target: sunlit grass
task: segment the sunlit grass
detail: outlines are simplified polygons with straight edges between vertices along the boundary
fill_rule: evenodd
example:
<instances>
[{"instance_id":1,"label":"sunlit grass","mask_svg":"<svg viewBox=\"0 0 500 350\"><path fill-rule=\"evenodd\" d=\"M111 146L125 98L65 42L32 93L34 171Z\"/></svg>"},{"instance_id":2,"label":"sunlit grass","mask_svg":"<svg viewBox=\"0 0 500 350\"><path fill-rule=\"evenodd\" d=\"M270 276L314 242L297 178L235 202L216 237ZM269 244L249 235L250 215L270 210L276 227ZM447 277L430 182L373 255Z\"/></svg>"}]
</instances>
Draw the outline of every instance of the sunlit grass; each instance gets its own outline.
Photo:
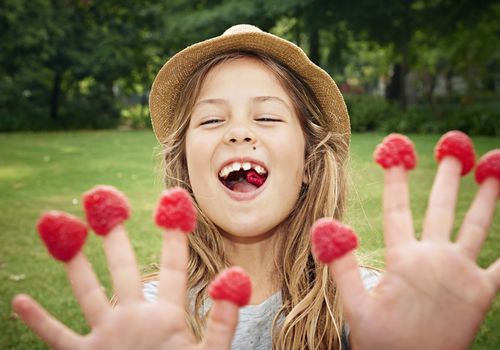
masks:
<instances>
[{"instance_id":1,"label":"sunlit grass","mask_svg":"<svg viewBox=\"0 0 500 350\"><path fill-rule=\"evenodd\" d=\"M87 327L72 294L62 266L51 259L40 243L33 225L42 211L57 208L82 217L80 195L96 184L104 183L116 186L128 195L133 208L133 218L126 224L140 264L144 267L153 262L158 262L161 236L152 223L151 214L162 187L161 178L157 175L156 141L151 131L132 132L107 131L99 132L48 133L0 135L0 330L0 349L42 349L46 347L11 313L10 301L15 294L22 292L31 294L58 318L78 332L88 332ZM381 213L382 171L372 163L372 151L383 135L359 134L353 135L349 192L350 204L345 220L357 230L361 238L360 252L370 260L381 259L383 246ZM435 165L432 157L434 144L439 135L412 136L420 156L420 166L410 175L413 213L417 228L421 226L423 214L435 171ZM475 343L474 349L492 349L500 347L500 303L498 297ZM90 234L85 250L108 294L112 293L101 246L98 238ZM498 257L500 249L500 215L498 211L489 237L479 259L482 266L486 266ZM470 175L462 180L462 189L457 207L457 228L477 188ZM498 145L498 140L490 138L474 138L479 155Z\"/></svg>"}]
</instances>

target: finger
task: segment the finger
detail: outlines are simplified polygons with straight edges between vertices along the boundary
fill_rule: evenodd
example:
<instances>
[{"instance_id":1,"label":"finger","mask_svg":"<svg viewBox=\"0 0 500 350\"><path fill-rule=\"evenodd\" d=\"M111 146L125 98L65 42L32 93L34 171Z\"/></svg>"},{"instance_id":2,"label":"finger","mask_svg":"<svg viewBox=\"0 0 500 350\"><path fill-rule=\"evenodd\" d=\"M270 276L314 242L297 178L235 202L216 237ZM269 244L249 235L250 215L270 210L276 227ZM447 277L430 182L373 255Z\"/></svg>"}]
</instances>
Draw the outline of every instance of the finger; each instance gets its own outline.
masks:
<instances>
[{"instance_id":1,"label":"finger","mask_svg":"<svg viewBox=\"0 0 500 350\"><path fill-rule=\"evenodd\" d=\"M239 310L238 306L228 301L220 300L222 301L215 301L210 313L207 324L207 335L204 342L207 349L230 349L235 331L238 322Z\"/></svg>"},{"instance_id":2,"label":"finger","mask_svg":"<svg viewBox=\"0 0 500 350\"><path fill-rule=\"evenodd\" d=\"M330 275L335 281L340 294L346 316L349 323L354 324L356 320L360 318L364 309L363 304L367 299L368 294L362 282L359 267L354 253L349 252L329 264Z\"/></svg>"},{"instance_id":3,"label":"finger","mask_svg":"<svg viewBox=\"0 0 500 350\"><path fill-rule=\"evenodd\" d=\"M500 182L493 178L489 178L482 183L471 206L466 215L463 223L460 229L456 243L462 248L469 257L475 260L478 255L481 247L485 240L496 209L496 204L500 191Z\"/></svg>"},{"instance_id":4,"label":"finger","mask_svg":"<svg viewBox=\"0 0 500 350\"><path fill-rule=\"evenodd\" d=\"M84 254L80 252L71 260L65 265L66 270L75 295L81 307L85 317L88 323L92 328L97 325L102 318L110 309L110 307L106 297L90 265Z\"/></svg>"},{"instance_id":5,"label":"finger","mask_svg":"<svg viewBox=\"0 0 500 350\"><path fill-rule=\"evenodd\" d=\"M384 175L384 189L383 200L384 222L384 234L385 244L387 248L406 243L414 240L414 230L410 205L407 172L402 165L385 170Z\"/></svg>"},{"instance_id":6,"label":"finger","mask_svg":"<svg viewBox=\"0 0 500 350\"><path fill-rule=\"evenodd\" d=\"M169 229L164 232L164 237L159 280L159 286L158 297L178 305L183 305L185 301L187 277L188 251L187 234L177 229L171 230Z\"/></svg>"},{"instance_id":7,"label":"finger","mask_svg":"<svg viewBox=\"0 0 500 350\"><path fill-rule=\"evenodd\" d=\"M423 227L423 239L429 239L434 240L447 241L451 234L453 226L455 210L461 175L462 165L460 161L454 157L447 156L439 164L437 172L431 192Z\"/></svg>"},{"instance_id":8,"label":"finger","mask_svg":"<svg viewBox=\"0 0 500 350\"><path fill-rule=\"evenodd\" d=\"M21 295L16 296L11 303L14 310L26 324L31 329L51 348L56 349L80 349L83 338L68 328L53 317L41 306L37 302L27 295Z\"/></svg>"},{"instance_id":9,"label":"finger","mask_svg":"<svg viewBox=\"0 0 500 350\"><path fill-rule=\"evenodd\" d=\"M123 225L118 225L103 238L103 243L108 263L108 267L112 278L114 289L120 303L126 303L132 301L142 300L143 298L141 290L141 286L139 273L137 267L135 256L126 231Z\"/></svg>"},{"instance_id":10,"label":"finger","mask_svg":"<svg viewBox=\"0 0 500 350\"><path fill-rule=\"evenodd\" d=\"M488 276L495 286L497 291L497 293L500 289L500 259L497 259L494 263L490 265L490 266L486 271L486 272Z\"/></svg>"}]
</instances>

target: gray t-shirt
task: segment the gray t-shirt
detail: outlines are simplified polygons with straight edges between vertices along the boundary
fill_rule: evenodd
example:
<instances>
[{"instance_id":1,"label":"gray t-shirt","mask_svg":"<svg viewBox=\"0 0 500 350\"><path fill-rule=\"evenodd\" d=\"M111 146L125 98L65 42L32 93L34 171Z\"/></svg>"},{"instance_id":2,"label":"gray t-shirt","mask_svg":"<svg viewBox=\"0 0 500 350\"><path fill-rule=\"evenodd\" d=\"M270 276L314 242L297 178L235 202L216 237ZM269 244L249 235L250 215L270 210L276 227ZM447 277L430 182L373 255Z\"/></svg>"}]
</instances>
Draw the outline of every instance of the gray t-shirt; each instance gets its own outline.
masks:
<instances>
[{"instance_id":1,"label":"gray t-shirt","mask_svg":"<svg viewBox=\"0 0 500 350\"><path fill-rule=\"evenodd\" d=\"M240 308L239 321L233 341L232 346L232 350L268 350L272 349L272 323L274 318L281 306L282 302L281 293L277 292L261 303L257 305L250 305ZM369 290L373 288L378 282L380 277L379 273L371 269L361 268L360 271L365 288ZM144 284L143 291L145 299L149 302L155 302L157 293L157 281L152 281ZM207 312L211 305L212 301L208 300L202 312ZM346 333L350 332L346 324Z\"/></svg>"}]
</instances>

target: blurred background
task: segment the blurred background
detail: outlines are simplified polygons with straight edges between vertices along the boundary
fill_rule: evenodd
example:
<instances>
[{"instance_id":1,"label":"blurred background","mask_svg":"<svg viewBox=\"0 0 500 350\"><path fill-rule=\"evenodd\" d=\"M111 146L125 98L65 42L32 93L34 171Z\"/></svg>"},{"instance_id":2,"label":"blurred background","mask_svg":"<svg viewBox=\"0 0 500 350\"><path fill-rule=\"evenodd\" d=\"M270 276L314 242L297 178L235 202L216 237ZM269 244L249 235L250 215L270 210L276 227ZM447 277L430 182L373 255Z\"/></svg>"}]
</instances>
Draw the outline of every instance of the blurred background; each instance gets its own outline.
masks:
<instances>
[{"instance_id":1,"label":"blurred background","mask_svg":"<svg viewBox=\"0 0 500 350\"><path fill-rule=\"evenodd\" d=\"M167 59L188 45L220 34L232 25L240 23L252 24L297 43L309 54L310 58L331 74L345 94L352 118L353 131L409 132L438 133L451 129L460 129L472 135L499 136L500 130L500 3L495 1L449 0L357 0L353 1L325 0L124 0L120 1L70 0L2 0L0 4L0 131L53 130L119 128L145 128L150 126L147 106L149 89L156 73Z\"/></svg>"}]
</instances>

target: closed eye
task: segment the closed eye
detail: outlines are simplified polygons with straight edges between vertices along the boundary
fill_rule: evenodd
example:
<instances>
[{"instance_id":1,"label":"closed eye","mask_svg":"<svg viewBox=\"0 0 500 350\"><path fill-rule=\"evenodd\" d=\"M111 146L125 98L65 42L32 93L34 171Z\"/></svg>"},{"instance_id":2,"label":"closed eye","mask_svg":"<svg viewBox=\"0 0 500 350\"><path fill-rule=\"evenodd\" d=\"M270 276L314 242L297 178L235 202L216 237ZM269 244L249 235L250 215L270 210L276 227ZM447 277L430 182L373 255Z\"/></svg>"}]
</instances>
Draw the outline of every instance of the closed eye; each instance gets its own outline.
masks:
<instances>
[{"instance_id":1,"label":"closed eye","mask_svg":"<svg viewBox=\"0 0 500 350\"><path fill-rule=\"evenodd\" d=\"M222 122L222 120L221 119L217 119L213 118L215 119L210 119L205 121L200 124L200 126L203 125L216 124L220 122Z\"/></svg>"},{"instance_id":2,"label":"closed eye","mask_svg":"<svg viewBox=\"0 0 500 350\"><path fill-rule=\"evenodd\" d=\"M256 121L271 122L282 122L282 120L280 119L268 117L264 117L260 118L257 118Z\"/></svg>"}]
</instances>

